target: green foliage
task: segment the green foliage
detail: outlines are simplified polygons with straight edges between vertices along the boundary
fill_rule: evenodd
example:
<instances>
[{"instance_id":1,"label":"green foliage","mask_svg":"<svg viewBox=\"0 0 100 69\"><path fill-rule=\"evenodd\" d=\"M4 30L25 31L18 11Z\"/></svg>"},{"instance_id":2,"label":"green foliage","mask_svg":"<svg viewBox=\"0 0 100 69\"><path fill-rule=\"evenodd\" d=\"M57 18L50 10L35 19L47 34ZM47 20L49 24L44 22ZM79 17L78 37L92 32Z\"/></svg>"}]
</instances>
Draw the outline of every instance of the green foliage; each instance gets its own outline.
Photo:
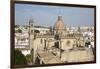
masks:
<instances>
[{"instance_id":1,"label":"green foliage","mask_svg":"<svg viewBox=\"0 0 100 69\"><path fill-rule=\"evenodd\" d=\"M18 29L18 33L22 33L22 30L20 29Z\"/></svg>"},{"instance_id":2,"label":"green foliage","mask_svg":"<svg viewBox=\"0 0 100 69\"><path fill-rule=\"evenodd\" d=\"M38 30L33 31L36 33L40 33L40 31Z\"/></svg>"},{"instance_id":3,"label":"green foliage","mask_svg":"<svg viewBox=\"0 0 100 69\"><path fill-rule=\"evenodd\" d=\"M28 54L27 56L26 54L26 59L28 63L31 63L32 61L32 55Z\"/></svg>"},{"instance_id":4,"label":"green foliage","mask_svg":"<svg viewBox=\"0 0 100 69\"><path fill-rule=\"evenodd\" d=\"M15 65L23 65L27 64L27 62L26 57L20 52L22 51L16 50L15 51Z\"/></svg>"},{"instance_id":5,"label":"green foliage","mask_svg":"<svg viewBox=\"0 0 100 69\"><path fill-rule=\"evenodd\" d=\"M22 33L22 30L20 29L14 31L17 33Z\"/></svg>"},{"instance_id":6,"label":"green foliage","mask_svg":"<svg viewBox=\"0 0 100 69\"><path fill-rule=\"evenodd\" d=\"M15 28L19 28L21 26L19 25L15 25Z\"/></svg>"}]
</instances>

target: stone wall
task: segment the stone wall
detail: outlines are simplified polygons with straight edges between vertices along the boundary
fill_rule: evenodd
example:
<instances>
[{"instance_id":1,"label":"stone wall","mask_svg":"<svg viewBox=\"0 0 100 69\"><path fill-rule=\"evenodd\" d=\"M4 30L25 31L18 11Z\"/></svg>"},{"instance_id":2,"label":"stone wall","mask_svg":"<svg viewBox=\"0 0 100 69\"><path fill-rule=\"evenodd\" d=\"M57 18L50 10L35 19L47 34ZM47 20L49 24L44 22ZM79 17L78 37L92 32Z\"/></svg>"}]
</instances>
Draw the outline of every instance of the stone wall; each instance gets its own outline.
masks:
<instances>
[{"instance_id":1,"label":"stone wall","mask_svg":"<svg viewBox=\"0 0 100 69\"><path fill-rule=\"evenodd\" d=\"M92 61L94 60L94 56L92 50L90 49L88 49L84 50L80 51L82 50L73 51L75 50L67 52L63 52L62 55L61 60L64 62L79 62Z\"/></svg>"},{"instance_id":2,"label":"stone wall","mask_svg":"<svg viewBox=\"0 0 100 69\"><path fill-rule=\"evenodd\" d=\"M74 44L75 44L76 40L77 39L72 39L68 38L70 39L61 39L61 49L66 50L72 49Z\"/></svg>"}]
</instances>

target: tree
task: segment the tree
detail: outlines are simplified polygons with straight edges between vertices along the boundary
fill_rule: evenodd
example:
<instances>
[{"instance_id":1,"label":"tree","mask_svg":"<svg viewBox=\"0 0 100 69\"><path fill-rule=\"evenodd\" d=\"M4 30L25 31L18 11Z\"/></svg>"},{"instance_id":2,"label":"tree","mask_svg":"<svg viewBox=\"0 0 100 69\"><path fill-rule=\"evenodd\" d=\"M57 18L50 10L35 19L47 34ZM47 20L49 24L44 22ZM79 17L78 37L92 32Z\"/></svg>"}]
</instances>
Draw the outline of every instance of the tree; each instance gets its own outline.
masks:
<instances>
[{"instance_id":1,"label":"tree","mask_svg":"<svg viewBox=\"0 0 100 69\"><path fill-rule=\"evenodd\" d=\"M36 33L40 33L40 31L38 30L33 31Z\"/></svg>"},{"instance_id":2,"label":"tree","mask_svg":"<svg viewBox=\"0 0 100 69\"><path fill-rule=\"evenodd\" d=\"M32 62L32 55L31 54L27 54L26 57L27 62L30 63Z\"/></svg>"},{"instance_id":3,"label":"tree","mask_svg":"<svg viewBox=\"0 0 100 69\"><path fill-rule=\"evenodd\" d=\"M20 29L18 29L18 33L22 33L22 30Z\"/></svg>"},{"instance_id":4,"label":"tree","mask_svg":"<svg viewBox=\"0 0 100 69\"><path fill-rule=\"evenodd\" d=\"M30 54L28 54L26 55L27 63L31 64L32 62L33 64L33 60L34 50L32 49Z\"/></svg>"},{"instance_id":5,"label":"tree","mask_svg":"<svg viewBox=\"0 0 100 69\"><path fill-rule=\"evenodd\" d=\"M79 26L78 28L78 32L81 32L81 30Z\"/></svg>"},{"instance_id":6,"label":"tree","mask_svg":"<svg viewBox=\"0 0 100 69\"><path fill-rule=\"evenodd\" d=\"M22 54L20 50L16 49L18 50L15 50L15 65L23 65L27 64L27 62L26 57Z\"/></svg>"},{"instance_id":7,"label":"tree","mask_svg":"<svg viewBox=\"0 0 100 69\"><path fill-rule=\"evenodd\" d=\"M15 25L15 28L19 28L21 26L19 25Z\"/></svg>"},{"instance_id":8,"label":"tree","mask_svg":"<svg viewBox=\"0 0 100 69\"><path fill-rule=\"evenodd\" d=\"M15 29L15 33L22 33L22 30L21 29L17 29L16 31Z\"/></svg>"},{"instance_id":9,"label":"tree","mask_svg":"<svg viewBox=\"0 0 100 69\"><path fill-rule=\"evenodd\" d=\"M50 28L50 32L52 32L52 25Z\"/></svg>"}]
</instances>

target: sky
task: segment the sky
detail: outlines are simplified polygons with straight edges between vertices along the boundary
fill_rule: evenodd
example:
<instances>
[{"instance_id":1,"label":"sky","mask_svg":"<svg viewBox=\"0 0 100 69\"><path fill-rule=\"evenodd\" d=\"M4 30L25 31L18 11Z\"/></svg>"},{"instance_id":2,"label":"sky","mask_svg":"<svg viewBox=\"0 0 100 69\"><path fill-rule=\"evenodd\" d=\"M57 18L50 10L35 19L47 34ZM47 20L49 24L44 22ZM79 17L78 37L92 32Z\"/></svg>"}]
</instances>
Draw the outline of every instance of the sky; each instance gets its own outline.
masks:
<instances>
[{"instance_id":1,"label":"sky","mask_svg":"<svg viewBox=\"0 0 100 69\"><path fill-rule=\"evenodd\" d=\"M74 7L69 7L65 6L67 7L61 6L54 6L42 5L26 4L15 4L15 24L24 25L28 24L29 20L29 19L33 19L35 25L46 26L54 26L55 22L56 24L57 18L59 15L63 17L62 18L64 22L65 25L68 26L93 26L94 24L94 8L90 8Z\"/></svg>"}]
</instances>

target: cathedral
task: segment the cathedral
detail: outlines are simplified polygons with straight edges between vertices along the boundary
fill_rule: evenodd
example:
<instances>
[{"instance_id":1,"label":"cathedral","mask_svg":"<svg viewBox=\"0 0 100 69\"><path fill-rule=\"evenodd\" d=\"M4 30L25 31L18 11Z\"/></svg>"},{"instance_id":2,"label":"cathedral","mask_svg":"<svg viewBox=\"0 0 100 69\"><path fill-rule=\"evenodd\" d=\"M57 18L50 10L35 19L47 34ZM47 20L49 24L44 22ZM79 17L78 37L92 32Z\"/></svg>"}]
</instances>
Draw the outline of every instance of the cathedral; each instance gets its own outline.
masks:
<instances>
[{"instance_id":1,"label":"cathedral","mask_svg":"<svg viewBox=\"0 0 100 69\"><path fill-rule=\"evenodd\" d=\"M34 23L31 19L29 22L29 36L30 34L29 40L30 44L29 45L30 49L33 49L34 51L34 57L33 55L34 59L33 62L38 62L38 60L40 64L44 64L57 63L72 62L77 62L92 61L93 59L93 55L90 56L89 54L91 54L91 52L89 52L86 50L85 49L84 37L83 36L79 29L78 28L77 32L71 33L68 31L66 27L62 18L62 16L58 16L58 18L53 27L52 27L47 30L44 30L46 29L40 31L38 32L39 33L35 32L35 28ZM42 32L41 31L45 31L44 33ZM77 58L72 58L75 57ZM47 61L48 59L48 63ZM53 56L55 57L52 57ZM50 59L51 58L53 59Z\"/></svg>"},{"instance_id":2,"label":"cathedral","mask_svg":"<svg viewBox=\"0 0 100 69\"><path fill-rule=\"evenodd\" d=\"M23 33L17 33L16 35L17 43L16 40L14 41L16 42L15 46L17 49L17 46L23 47L24 49L20 50L25 54L27 53L25 52L32 51L28 53L33 56L32 59L32 63L35 64L46 64L63 63L78 62L93 61L94 59L93 53L91 49L85 47L85 42L84 37L80 30L80 28L76 29L78 30L72 33L68 30L68 28L65 24L63 20L62 16L58 16L57 20L56 21L52 27L48 27L36 26L34 21L32 20L34 19L30 19L29 22L28 28L26 30L27 32L24 31ZM27 39L27 45L24 44L24 45L18 45L18 36L20 40L21 39ZM21 35L23 36L19 35L25 33L26 33L24 37L24 35Z\"/></svg>"},{"instance_id":3,"label":"cathedral","mask_svg":"<svg viewBox=\"0 0 100 69\"><path fill-rule=\"evenodd\" d=\"M34 43L32 44L29 45L33 45L31 47L35 48L33 47L34 45L35 43L35 46L40 50L48 49L48 50L52 48L53 47L67 51L71 49L74 49L76 47L84 47L84 39L82 34L78 31L75 33L70 33L68 32L66 27L63 21L62 16L58 16L58 18L56 22L52 28L53 29L49 28L51 29L49 30L44 34L32 32L31 31L34 31L34 28L33 28L34 25L33 26L31 25L33 21L32 20L28 21L30 22L30 30L31 34L30 32L30 39L31 43ZM32 26L32 29L31 27L31 26Z\"/></svg>"}]
</instances>

